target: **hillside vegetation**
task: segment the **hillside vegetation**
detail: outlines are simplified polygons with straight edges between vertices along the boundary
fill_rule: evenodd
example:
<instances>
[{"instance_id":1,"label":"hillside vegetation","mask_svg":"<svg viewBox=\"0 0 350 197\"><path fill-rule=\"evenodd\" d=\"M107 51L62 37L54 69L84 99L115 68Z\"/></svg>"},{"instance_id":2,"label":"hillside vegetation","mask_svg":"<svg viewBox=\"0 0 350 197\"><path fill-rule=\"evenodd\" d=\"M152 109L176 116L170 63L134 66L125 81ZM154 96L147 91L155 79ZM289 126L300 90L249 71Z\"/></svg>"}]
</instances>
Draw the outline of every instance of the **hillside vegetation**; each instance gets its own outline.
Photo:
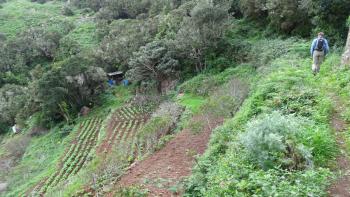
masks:
<instances>
[{"instance_id":1,"label":"hillside vegetation","mask_svg":"<svg viewBox=\"0 0 350 197\"><path fill-rule=\"evenodd\" d=\"M134 164L144 160L174 140L184 129L196 135L208 127L212 132L207 149L202 156L189 150L185 153L195 159L192 174L167 187L152 179L148 182L175 195L192 196L328 196L331 185L343 174L336 173L339 157L347 158L350 150L350 133L347 127L339 136L331 121L339 121L346 127L350 120L349 67L340 63L349 28L350 4L345 0L313 0L291 1L261 0L94 0L85 1L43 0L0 0L0 196L145 196L151 191L143 184L120 188L118 181ZM324 31L332 49L321 66L321 74L312 76L309 50L312 38L320 31ZM124 87L119 81L116 85L108 85L108 72L122 71L130 84ZM225 122L217 128L211 128L211 122ZM14 125L22 131L15 135L10 128ZM341 138L346 146L338 143Z\"/></svg>"}]
</instances>

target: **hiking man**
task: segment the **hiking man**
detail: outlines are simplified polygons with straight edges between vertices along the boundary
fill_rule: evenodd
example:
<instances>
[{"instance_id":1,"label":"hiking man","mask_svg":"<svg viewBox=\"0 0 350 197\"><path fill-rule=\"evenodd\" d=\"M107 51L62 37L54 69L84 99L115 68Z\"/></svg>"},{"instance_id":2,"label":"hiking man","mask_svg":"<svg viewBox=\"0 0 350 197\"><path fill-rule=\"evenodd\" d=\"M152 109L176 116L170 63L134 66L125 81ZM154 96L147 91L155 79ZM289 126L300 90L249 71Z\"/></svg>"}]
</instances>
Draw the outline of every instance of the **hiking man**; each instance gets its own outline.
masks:
<instances>
[{"instance_id":1,"label":"hiking man","mask_svg":"<svg viewBox=\"0 0 350 197\"><path fill-rule=\"evenodd\" d=\"M314 75L316 75L320 70L320 66L326 55L329 51L329 47L328 42L324 37L324 33L323 32L319 32L318 35L318 37L313 40L310 51L313 58L312 70Z\"/></svg>"}]
</instances>

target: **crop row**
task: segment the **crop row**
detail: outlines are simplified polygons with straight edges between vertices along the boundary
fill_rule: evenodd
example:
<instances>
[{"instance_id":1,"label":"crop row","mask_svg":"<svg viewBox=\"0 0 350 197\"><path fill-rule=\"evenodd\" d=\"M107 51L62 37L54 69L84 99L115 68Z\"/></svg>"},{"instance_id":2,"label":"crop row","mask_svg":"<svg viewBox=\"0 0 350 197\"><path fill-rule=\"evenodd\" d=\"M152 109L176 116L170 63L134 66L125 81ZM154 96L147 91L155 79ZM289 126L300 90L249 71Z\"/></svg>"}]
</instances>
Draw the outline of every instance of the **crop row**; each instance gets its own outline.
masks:
<instances>
[{"instance_id":1,"label":"crop row","mask_svg":"<svg viewBox=\"0 0 350 197\"><path fill-rule=\"evenodd\" d=\"M76 174L82 167L87 159L92 149L95 145L97 140L98 133L100 129L101 124L102 120L95 118L94 119L88 120L84 122L80 125L80 131L78 135L69 148L62 159L58 168L55 173L54 173L47 179L43 185L38 187L34 189L34 192L40 194L38 195L43 195L50 188L54 187L59 183L69 178L69 176Z\"/></svg>"},{"instance_id":2,"label":"crop row","mask_svg":"<svg viewBox=\"0 0 350 197\"><path fill-rule=\"evenodd\" d=\"M151 108L144 108L133 106L131 107L124 107L119 109L115 111L111 118L108 122L107 131L107 135L100 146L98 152L106 154L113 150L121 151L131 157L128 158L134 159L137 148L137 135L138 131L142 128L148 119ZM93 195L93 197L94 192L102 188L102 186L117 180L119 175L109 175L106 177L99 177L99 181L97 187L95 182L93 187L85 188L79 192L75 196Z\"/></svg>"},{"instance_id":3,"label":"crop row","mask_svg":"<svg viewBox=\"0 0 350 197\"><path fill-rule=\"evenodd\" d=\"M118 110L114 113L114 116L115 120L119 121L122 120L131 120L133 119L142 117L146 111L146 110L141 107L138 107L134 106L132 107L123 107Z\"/></svg>"},{"instance_id":4,"label":"crop row","mask_svg":"<svg viewBox=\"0 0 350 197\"><path fill-rule=\"evenodd\" d=\"M137 132L140 128L145 123L146 119L133 119L131 120L121 121L117 122L114 128L111 128L108 137L105 139L103 152L107 153L114 148L118 148L118 149L127 147L127 145L129 150L131 147L131 143L135 137ZM128 144L126 143L130 143L130 147Z\"/></svg>"}]
</instances>

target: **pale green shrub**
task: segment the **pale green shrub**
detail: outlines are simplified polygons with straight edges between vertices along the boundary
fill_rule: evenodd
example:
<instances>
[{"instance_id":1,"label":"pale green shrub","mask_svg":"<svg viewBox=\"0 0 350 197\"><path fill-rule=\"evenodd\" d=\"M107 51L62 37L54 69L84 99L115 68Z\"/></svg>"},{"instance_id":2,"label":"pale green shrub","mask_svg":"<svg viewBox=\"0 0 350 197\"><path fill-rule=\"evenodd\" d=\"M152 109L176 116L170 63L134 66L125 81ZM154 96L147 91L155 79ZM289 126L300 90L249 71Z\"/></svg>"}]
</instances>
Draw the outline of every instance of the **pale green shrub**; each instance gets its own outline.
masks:
<instances>
[{"instance_id":1,"label":"pale green shrub","mask_svg":"<svg viewBox=\"0 0 350 197\"><path fill-rule=\"evenodd\" d=\"M248 124L244 133L240 135L240 141L243 146L251 161L259 166L263 169L270 169L282 167L284 169L288 169L292 170L305 168L312 165L312 158L311 151L302 144L298 142L298 135L304 130L300 120L292 116L284 116L277 112L273 112L272 114L266 115L261 118L252 121Z\"/></svg>"}]
</instances>

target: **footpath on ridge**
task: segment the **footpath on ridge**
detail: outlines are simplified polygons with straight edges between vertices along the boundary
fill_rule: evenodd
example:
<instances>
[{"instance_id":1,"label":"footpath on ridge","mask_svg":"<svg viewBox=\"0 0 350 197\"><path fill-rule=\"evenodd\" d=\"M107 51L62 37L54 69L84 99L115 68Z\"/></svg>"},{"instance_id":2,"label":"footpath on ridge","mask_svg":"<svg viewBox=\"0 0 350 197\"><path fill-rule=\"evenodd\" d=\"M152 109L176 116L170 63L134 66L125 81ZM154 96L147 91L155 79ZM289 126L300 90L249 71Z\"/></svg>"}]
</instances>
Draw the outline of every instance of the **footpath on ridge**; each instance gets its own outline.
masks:
<instances>
[{"instance_id":1,"label":"footpath on ridge","mask_svg":"<svg viewBox=\"0 0 350 197\"><path fill-rule=\"evenodd\" d=\"M347 130L349 125L343 120L341 116L341 112L343 111L344 107L338 96L332 95L332 99L334 102L334 112L332 116L331 122L331 126L332 126L335 132L336 140L341 152L339 156L337 157L336 162L337 160L337 165L341 174L340 178L333 183L330 187L328 192L331 197L350 197L350 163L349 156L347 152L344 138L344 134Z\"/></svg>"}]
</instances>

